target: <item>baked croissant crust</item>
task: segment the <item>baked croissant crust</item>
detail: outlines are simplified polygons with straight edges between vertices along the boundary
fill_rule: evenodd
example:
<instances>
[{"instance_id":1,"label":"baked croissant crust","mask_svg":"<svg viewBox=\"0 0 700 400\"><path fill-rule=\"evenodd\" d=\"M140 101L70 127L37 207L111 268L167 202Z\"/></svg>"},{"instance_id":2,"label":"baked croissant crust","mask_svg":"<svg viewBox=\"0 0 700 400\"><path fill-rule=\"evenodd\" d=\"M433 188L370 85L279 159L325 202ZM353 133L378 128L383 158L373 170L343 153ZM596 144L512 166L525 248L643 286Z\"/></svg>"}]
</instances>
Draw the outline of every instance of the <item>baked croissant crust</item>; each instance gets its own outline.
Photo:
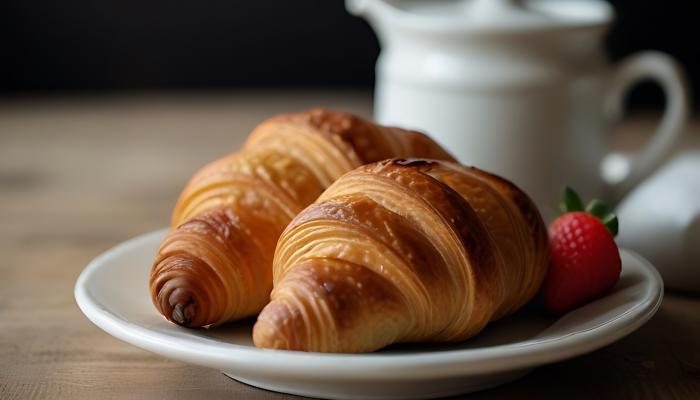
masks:
<instances>
[{"instance_id":1,"label":"baked croissant crust","mask_svg":"<svg viewBox=\"0 0 700 400\"><path fill-rule=\"evenodd\" d=\"M338 177L360 165L390 157L407 157L414 156L453 159L430 139L421 133L380 126L349 114L319 109L300 113L281 115L265 121L252 132L241 150L215 161L198 171L183 190L173 212L171 230L158 250L150 277L150 292L155 306L168 320L184 326L199 327L219 324L257 314L268 301L272 285L272 259L277 239L291 219L313 201Z\"/></svg>"},{"instance_id":2,"label":"baked croissant crust","mask_svg":"<svg viewBox=\"0 0 700 400\"><path fill-rule=\"evenodd\" d=\"M507 180L480 170L448 162L394 159L363 166L343 176L291 222L278 241L273 267L274 285L270 302L259 315L253 333L255 346L266 348L324 352L369 352L400 342L451 342L462 341L480 332L486 324L513 312L529 301L538 291L547 269L548 257L546 228L538 211L529 197Z\"/></svg>"}]
</instances>

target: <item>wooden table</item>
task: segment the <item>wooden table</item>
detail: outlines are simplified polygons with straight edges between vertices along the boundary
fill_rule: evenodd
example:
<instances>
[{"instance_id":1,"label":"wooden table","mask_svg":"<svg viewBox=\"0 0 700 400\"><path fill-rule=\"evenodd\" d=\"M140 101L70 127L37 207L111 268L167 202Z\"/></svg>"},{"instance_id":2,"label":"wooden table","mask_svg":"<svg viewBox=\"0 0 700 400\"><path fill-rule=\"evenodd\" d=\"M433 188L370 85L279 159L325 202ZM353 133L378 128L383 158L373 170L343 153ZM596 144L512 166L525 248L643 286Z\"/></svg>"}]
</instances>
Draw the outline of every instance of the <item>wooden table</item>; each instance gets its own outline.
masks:
<instances>
[{"instance_id":1,"label":"wooden table","mask_svg":"<svg viewBox=\"0 0 700 400\"><path fill-rule=\"evenodd\" d=\"M293 397L264 391L230 380L217 371L165 359L114 339L90 323L78 310L72 295L74 281L87 262L104 250L132 236L165 226L177 195L187 179L200 165L237 147L254 125L272 114L320 105L340 108L368 115L371 104L369 92L284 92L185 95L138 95L112 97L9 101L0 102L0 399L51 398L91 399L120 398L254 398L259 399ZM700 398L700 298L668 293L657 315L645 326L625 339L591 354L541 368L513 384L475 394L472 398L553 397L597 398ZM631 147L640 142L653 119L640 117L625 124L615 140L619 147ZM696 137L699 124L693 124Z\"/></svg>"}]
</instances>

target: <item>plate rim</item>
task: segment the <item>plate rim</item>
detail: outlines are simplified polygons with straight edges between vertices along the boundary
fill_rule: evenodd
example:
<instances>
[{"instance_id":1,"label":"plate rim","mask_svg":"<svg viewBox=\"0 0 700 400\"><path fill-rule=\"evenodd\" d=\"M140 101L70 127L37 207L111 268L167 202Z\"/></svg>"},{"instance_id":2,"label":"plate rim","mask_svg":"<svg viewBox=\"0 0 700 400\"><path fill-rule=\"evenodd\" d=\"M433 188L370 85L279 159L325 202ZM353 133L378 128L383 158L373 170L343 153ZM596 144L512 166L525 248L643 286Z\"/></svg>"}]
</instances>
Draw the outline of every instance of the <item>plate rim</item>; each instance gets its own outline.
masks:
<instances>
[{"instance_id":1,"label":"plate rim","mask_svg":"<svg viewBox=\"0 0 700 400\"><path fill-rule=\"evenodd\" d=\"M271 374L290 378L297 376L351 380L414 379L488 374L533 367L566 359L590 352L614 342L636 330L649 320L659 308L664 294L663 281L654 267L636 252L620 248L623 258L629 257L639 264L647 277L651 278L648 284L652 293L623 313L592 328L558 337L468 349L430 351L414 354L368 353L364 354L318 353L253 348L233 343L224 343L213 339L199 338L194 342L182 347L182 341L192 341L156 331L134 323L110 311L91 294L87 285L92 276L111 259L165 235L168 228L142 234L120 243L104 252L89 262L76 280L74 295L78 307L91 322L112 336L143 349L166 357L221 370ZM293 368L288 365L301 366Z\"/></svg>"}]
</instances>

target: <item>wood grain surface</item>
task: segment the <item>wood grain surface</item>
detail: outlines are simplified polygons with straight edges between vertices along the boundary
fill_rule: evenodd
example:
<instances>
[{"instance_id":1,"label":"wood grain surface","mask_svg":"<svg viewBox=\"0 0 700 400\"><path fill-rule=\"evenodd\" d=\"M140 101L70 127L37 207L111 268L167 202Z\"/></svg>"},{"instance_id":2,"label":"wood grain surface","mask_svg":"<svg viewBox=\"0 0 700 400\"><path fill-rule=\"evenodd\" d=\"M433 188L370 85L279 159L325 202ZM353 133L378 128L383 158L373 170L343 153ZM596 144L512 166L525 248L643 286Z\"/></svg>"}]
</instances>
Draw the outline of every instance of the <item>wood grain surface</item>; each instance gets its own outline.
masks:
<instances>
[{"instance_id":1,"label":"wood grain surface","mask_svg":"<svg viewBox=\"0 0 700 400\"><path fill-rule=\"evenodd\" d=\"M0 399L67 398L71 399L152 398L184 399L203 398L230 398L277 399L294 397L261 390L230 380L217 371L165 359L121 342L98 329L81 314L73 300L73 285L79 273L92 257L134 235L166 226L175 198L191 174L201 165L236 148L255 125L272 114L322 105L370 115L370 92L263 92L223 94L169 95L137 94L118 97L5 100L0 103ZM700 398L700 298L668 292L658 314L645 326L623 340L591 354L537 369L517 382L469 396L475 398L549 397L622 399ZM614 140L618 148L628 149L639 145L655 122L654 116L641 116L622 124ZM700 145L697 121L686 144Z\"/></svg>"}]
</instances>

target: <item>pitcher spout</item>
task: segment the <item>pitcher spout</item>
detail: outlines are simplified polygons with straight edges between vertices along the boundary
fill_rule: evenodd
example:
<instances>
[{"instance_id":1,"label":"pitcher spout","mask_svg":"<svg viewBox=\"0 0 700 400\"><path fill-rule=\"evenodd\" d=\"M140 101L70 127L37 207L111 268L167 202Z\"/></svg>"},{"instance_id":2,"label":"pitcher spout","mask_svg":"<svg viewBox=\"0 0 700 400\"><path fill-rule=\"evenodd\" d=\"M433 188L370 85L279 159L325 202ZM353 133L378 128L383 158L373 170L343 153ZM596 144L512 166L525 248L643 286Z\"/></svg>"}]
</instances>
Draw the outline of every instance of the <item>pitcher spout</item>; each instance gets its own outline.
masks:
<instances>
[{"instance_id":1,"label":"pitcher spout","mask_svg":"<svg viewBox=\"0 0 700 400\"><path fill-rule=\"evenodd\" d=\"M345 0L345 7L350 14L363 18L370 24L381 43L384 45L387 30L386 26L395 11L393 6L389 4L384 0Z\"/></svg>"},{"instance_id":2,"label":"pitcher spout","mask_svg":"<svg viewBox=\"0 0 700 400\"><path fill-rule=\"evenodd\" d=\"M370 0L345 0L345 6L348 12L356 16L365 16L368 12Z\"/></svg>"}]
</instances>

